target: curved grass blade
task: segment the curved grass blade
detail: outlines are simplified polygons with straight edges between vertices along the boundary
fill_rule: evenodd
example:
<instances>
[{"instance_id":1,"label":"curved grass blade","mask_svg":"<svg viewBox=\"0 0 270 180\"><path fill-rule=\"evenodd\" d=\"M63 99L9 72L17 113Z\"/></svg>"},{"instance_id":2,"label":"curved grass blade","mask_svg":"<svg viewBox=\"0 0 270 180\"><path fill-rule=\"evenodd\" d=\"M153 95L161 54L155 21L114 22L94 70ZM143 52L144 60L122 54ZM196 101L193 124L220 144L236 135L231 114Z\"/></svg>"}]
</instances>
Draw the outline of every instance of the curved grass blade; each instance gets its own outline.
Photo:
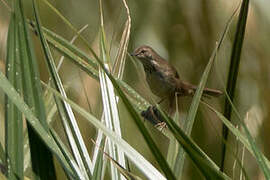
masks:
<instances>
[{"instance_id":1,"label":"curved grass blade","mask_svg":"<svg viewBox=\"0 0 270 180\"><path fill-rule=\"evenodd\" d=\"M106 126L113 131L114 131L114 124L115 120L112 119L118 118L117 119L118 123L119 121L118 111L117 107L112 107L116 105L117 104L112 104L112 100L113 101L115 102L115 98L114 94L110 94L109 91L110 81L109 83L108 78L101 69L100 72L100 82L102 98L104 112L104 118ZM118 150L114 143L109 139L107 142L108 144L108 149L110 156L111 156L116 159L117 159L117 154ZM112 162L110 167L111 169L111 178L116 180L119 179L119 175L117 169L113 166ZM121 139L121 130L119 136ZM115 112L115 116L114 117L113 112ZM123 157L123 154L120 155Z\"/></svg>"},{"instance_id":2,"label":"curved grass blade","mask_svg":"<svg viewBox=\"0 0 270 180\"><path fill-rule=\"evenodd\" d=\"M122 0L123 3L127 14L127 19L125 25L125 26L120 43L120 45L116 58L115 63L113 67L113 74L117 74L117 78L122 79L124 71L125 61L126 58L128 45L130 37L131 22L130 11L128 6L126 2L126 0Z\"/></svg>"},{"instance_id":3,"label":"curved grass blade","mask_svg":"<svg viewBox=\"0 0 270 180\"><path fill-rule=\"evenodd\" d=\"M104 115L106 124L111 130L115 131L119 138L122 138L122 134L120 125L120 121L117 104L118 99L116 96L114 91L113 86L110 80L102 70L100 69L99 73L100 75L100 82L102 93L102 97L104 108ZM101 0L99 1L100 5L101 30L100 37L100 56L103 61L104 65L109 69L110 61L109 55L107 54L105 35L105 33L103 21L103 15L102 2ZM125 158L123 151L115 146L115 144L109 139L107 140L108 144L110 156L121 164L124 168L126 167ZM120 179L124 180L124 177L118 173L117 169L111 162L111 169L112 179Z\"/></svg>"},{"instance_id":4,"label":"curved grass blade","mask_svg":"<svg viewBox=\"0 0 270 180\"><path fill-rule=\"evenodd\" d=\"M137 126L140 130L149 148L153 154L163 172L168 179L176 179L173 174L170 168L165 159L161 153L147 130L144 125L140 118L140 116L133 107L132 105L126 96L120 88L120 87L117 82L114 78L108 71L99 59L97 59L99 63L103 70L110 79L114 87L117 91L119 96L120 96L124 103L128 111L134 119Z\"/></svg>"},{"instance_id":5,"label":"curved grass blade","mask_svg":"<svg viewBox=\"0 0 270 180\"><path fill-rule=\"evenodd\" d=\"M19 41L20 63L22 72L22 76L23 92L24 98L29 107L33 109L34 114L39 118L40 122L44 127L44 129L48 131L48 126L46 120L46 116L45 112L44 102L42 98L42 89L40 83L39 72L32 44L31 39L29 35L28 29L24 15L23 2L20 0L15 0L16 6L15 12L16 16L18 25L19 35L18 39ZM31 153L32 168L34 173L34 178L49 179L54 179L56 178L53 160L51 152L47 148L44 143L36 133L32 127L28 125L28 131ZM42 156L39 155L42 154Z\"/></svg>"},{"instance_id":6,"label":"curved grass blade","mask_svg":"<svg viewBox=\"0 0 270 180\"><path fill-rule=\"evenodd\" d=\"M79 34L77 30L63 15L55 8L46 0L42 0L45 4L53 10L63 21L65 23L70 27L72 31L78 35L78 36L87 47L94 57L96 64L100 64L98 56L96 54L89 44L89 42L83 37ZM135 95L134 98L139 97L140 97L140 95L136 93L136 97Z\"/></svg>"},{"instance_id":7,"label":"curved grass blade","mask_svg":"<svg viewBox=\"0 0 270 180\"><path fill-rule=\"evenodd\" d=\"M119 164L118 162L111 158L108 154L104 152L104 153L107 158L108 159L109 159L118 170L127 180L142 180L140 177L133 174Z\"/></svg>"},{"instance_id":8,"label":"curved grass blade","mask_svg":"<svg viewBox=\"0 0 270 180\"><path fill-rule=\"evenodd\" d=\"M190 135L192 130L193 125L195 120L196 113L201 99L202 93L206 83L212 64L221 45L229 29L231 23L237 12L239 8L238 6L234 11L231 16L228 20L225 26L225 28L218 43L217 44L211 56L208 64L203 74L199 85L194 96L187 118L184 123L184 127L183 128L187 135ZM174 167L174 171L180 178L183 171L185 155L183 149L180 149L180 150L177 156L176 162Z\"/></svg>"},{"instance_id":9,"label":"curved grass blade","mask_svg":"<svg viewBox=\"0 0 270 180\"><path fill-rule=\"evenodd\" d=\"M85 145L83 140L74 115L71 108L68 104L64 103L61 102L56 99L57 104L59 108L59 111L63 120L64 125L66 130L68 131L67 134L68 137L75 157L80 168L85 175L86 180L91 178L91 172L93 172L92 162L91 161ZM48 68L53 81L52 81L54 86L62 95L66 97L66 94L59 76L57 72L57 69L53 58L46 40L45 39L42 31L38 13L37 8L36 1L32 0L35 17L37 26L38 33L42 46L47 62Z\"/></svg>"},{"instance_id":10,"label":"curved grass blade","mask_svg":"<svg viewBox=\"0 0 270 180\"><path fill-rule=\"evenodd\" d=\"M227 175L219 171L219 167L199 148L196 143L194 143L192 139L185 134L181 128L179 128L177 124L169 117L163 112L160 110L159 106L157 106L160 113L163 118L164 121L173 135L182 146L185 151L189 156L194 163L194 164L200 171L205 177L207 179L230 179Z\"/></svg>"},{"instance_id":11,"label":"curved grass blade","mask_svg":"<svg viewBox=\"0 0 270 180\"><path fill-rule=\"evenodd\" d=\"M45 34L45 37L51 45L55 47L58 51L62 53L66 56L70 58L70 60L77 65L84 71L97 80L99 80L98 76L97 65L97 64L93 65L93 62L96 62L90 58L83 52L75 46L71 44L60 36L47 29L43 27L43 30ZM151 104L148 102L143 98L133 89L127 84L123 81L119 79L117 79L117 81L129 96L129 97L134 99L136 103L136 106L140 111L146 109ZM84 62L85 59L88 63Z\"/></svg>"},{"instance_id":12,"label":"curved grass blade","mask_svg":"<svg viewBox=\"0 0 270 180\"><path fill-rule=\"evenodd\" d=\"M76 174L76 171L73 171L72 166L70 166L69 162L67 162L58 148L58 147L48 132L43 126L32 111L29 106L25 103L21 97L16 91L14 88L6 78L2 72L0 70L0 87L3 91L8 97L17 107L24 115L25 116L27 121L35 131L39 137L54 154L59 161L62 165L62 166L70 177L75 178L75 179L81 177Z\"/></svg>"},{"instance_id":13,"label":"curved grass blade","mask_svg":"<svg viewBox=\"0 0 270 180\"><path fill-rule=\"evenodd\" d=\"M235 90L238 74L239 67L241 54L242 47L245 34L246 23L248 14L249 2L249 0L243 0L242 3L238 21L232 50L230 64L226 90L228 94L228 95L232 100L233 101L234 100L234 96ZM224 116L228 119L230 120L232 111L231 105L228 99L228 98L225 99L224 110ZM224 169L224 165L226 152L226 144L224 143L222 144L221 171L225 170ZM222 134L223 132L223 137L225 141L226 142L228 138L228 131L227 127L223 124Z\"/></svg>"},{"instance_id":14,"label":"curved grass blade","mask_svg":"<svg viewBox=\"0 0 270 180\"><path fill-rule=\"evenodd\" d=\"M88 178L84 175L86 174L82 174L82 170L81 170L72 156L69 152L66 146L62 141L55 131L51 128L50 127L50 132L52 136L59 148L65 158L69 163L78 176L80 178L78 179L83 179Z\"/></svg>"},{"instance_id":15,"label":"curved grass blade","mask_svg":"<svg viewBox=\"0 0 270 180\"><path fill-rule=\"evenodd\" d=\"M262 162L258 160L257 161L259 164L260 166L260 163L264 162L265 166L265 168L269 170L270 168L270 162L263 154L263 153L256 148L256 144L255 146L256 152L254 151L254 147L251 146L253 146L249 139L248 135L245 135L248 137L246 137L236 128L234 126L224 115L216 110L208 104L203 102L204 106L205 105L216 114L219 118L226 126L241 142L253 156L257 159L259 158L256 156L261 156ZM237 112L238 116L238 121L242 122L242 127L244 124L241 119L239 114ZM252 141L254 141L253 139ZM246 134L246 131L245 132Z\"/></svg>"},{"instance_id":16,"label":"curved grass blade","mask_svg":"<svg viewBox=\"0 0 270 180\"><path fill-rule=\"evenodd\" d=\"M82 59L84 59L95 69L97 69L98 65L96 62L85 53L75 46L59 35L55 33L44 27L42 27L42 29L44 32L45 37L55 48L59 47L57 45L61 45L62 46L73 53L74 54ZM76 33L76 34L79 38L79 34ZM51 43L53 42L57 42L58 43ZM35 25L34 23L33 25ZM57 44L55 45L53 44Z\"/></svg>"},{"instance_id":17,"label":"curved grass blade","mask_svg":"<svg viewBox=\"0 0 270 180\"><path fill-rule=\"evenodd\" d=\"M97 147L99 151L98 150L97 159L95 165L93 174L92 178L95 179L102 179L103 163L103 149L99 149L103 147L104 147L105 143L105 138L102 138L100 142L99 147Z\"/></svg>"},{"instance_id":18,"label":"curved grass blade","mask_svg":"<svg viewBox=\"0 0 270 180\"><path fill-rule=\"evenodd\" d=\"M99 129L109 138L120 148L124 151L125 155L143 172L149 179L156 179L165 180L165 177L155 168L147 161L146 161L142 155L141 155L134 149L125 141L124 140L119 138L116 133L107 128L103 123L96 119L96 118L72 101L61 96L58 92L47 85L43 84L48 90L52 92L57 96L71 105L74 110L75 110L84 117L88 121Z\"/></svg>"},{"instance_id":19,"label":"curved grass blade","mask_svg":"<svg viewBox=\"0 0 270 180\"><path fill-rule=\"evenodd\" d=\"M127 19L126 23L122 36L120 43L120 46L118 50L117 56L112 69L114 75L115 74L120 79L122 79L124 65L125 65L126 52L127 50L130 32L131 21L129 11L129 9L125 1L126 0L123 0L123 3L126 9L127 13ZM98 147L100 146L103 134L102 133L100 130L98 130L96 144L98 145L96 146L95 147L94 151L93 164L94 162L94 157L96 157L99 152L99 151ZM119 102L119 98L115 96L117 104ZM102 120L103 120L104 115L103 113ZM109 80L108 82L110 84L111 84ZM120 128L120 124L116 126L119 126ZM117 66L118 68L115 67ZM125 160L124 161L125 163Z\"/></svg>"},{"instance_id":20,"label":"curved grass blade","mask_svg":"<svg viewBox=\"0 0 270 180\"><path fill-rule=\"evenodd\" d=\"M256 145L255 141L249 131L247 127L244 122L243 122L241 117L239 113L233 103L229 96L226 94L229 101L237 117L237 119L240 124L243 128L248 140L252 150L258 163L258 164L263 172L266 179L269 179L270 177L270 167L268 164L267 166L268 162L269 161L265 160L263 153L259 150L257 145Z\"/></svg>"},{"instance_id":21,"label":"curved grass blade","mask_svg":"<svg viewBox=\"0 0 270 180\"><path fill-rule=\"evenodd\" d=\"M72 62L79 66L79 68L86 72L88 74L92 77L97 80L99 80L98 75L97 67L97 63L82 51L72 44L60 36L49 30L44 27L43 26L44 35L47 41L57 50L61 53L68 57ZM129 97L133 99L132 101L138 110L142 111L149 107L150 103L140 96L136 91L123 81L119 79L116 79L117 81L129 96ZM32 23L31 23L32 26L36 24ZM86 60L87 62L84 61Z\"/></svg>"},{"instance_id":22,"label":"curved grass blade","mask_svg":"<svg viewBox=\"0 0 270 180\"><path fill-rule=\"evenodd\" d=\"M214 51L207 65L203 74L200 82L193 98L188 114L187 119L185 120L183 129L184 129L186 134L189 135L191 134L192 128L194 123L198 108L200 100L202 96L203 90L205 86L207 79L213 63L218 46L216 46ZM181 176L183 170L185 158L185 153L183 148L180 148L177 157L176 162L174 168L174 172L176 173L177 177Z\"/></svg>"},{"instance_id":23,"label":"curved grass blade","mask_svg":"<svg viewBox=\"0 0 270 180\"><path fill-rule=\"evenodd\" d=\"M174 175L173 174L166 161L159 150L142 122L141 123L140 117L133 107L130 102L127 98L126 96L120 88L113 76L108 72L104 65L90 46L89 46L87 41L79 35L79 36L87 46L90 51L93 55L95 59L100 66L110 79L115 88L122 99L132 117L134 117L135 122L138 127L143 133L142 133L147 143L153 154L167 178L171 179L175 179ZM45 0L42 2L44 2L51 8L62 18L64 22L68 24L71 29L76 33L77 33L76 28L73 27L72 24L67 21L52 5L48 3L49 2Z\"/></svg>"}]
</instances>

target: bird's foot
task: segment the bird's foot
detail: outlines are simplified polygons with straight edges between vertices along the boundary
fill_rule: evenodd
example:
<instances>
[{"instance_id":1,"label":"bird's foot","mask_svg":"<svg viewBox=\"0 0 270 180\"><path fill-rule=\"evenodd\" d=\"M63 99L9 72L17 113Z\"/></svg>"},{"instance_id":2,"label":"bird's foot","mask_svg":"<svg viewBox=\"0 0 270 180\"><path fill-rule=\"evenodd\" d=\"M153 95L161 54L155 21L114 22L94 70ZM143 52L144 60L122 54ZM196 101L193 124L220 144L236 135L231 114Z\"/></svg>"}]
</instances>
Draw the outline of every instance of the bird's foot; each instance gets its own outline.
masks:
<instances>
[{"instance_id":1,"label":"bird's foot","mask_svg":"<svg viewBox=\"0 0 270 180\"><path fill-rule=\"evenodd\" d=\"M149 121L151 123L157 128L162 131L163 129L167 127L166 123L163 121L163 117L162 116L156 107L157 106L149 106L147 109L147 110L141 112L141 116L145 118L144 119Z\"/></svg>"},{"instance_id":2,"label":"bird's foot","mask_svg":"<svg viewBox=\"0 0 270 180\"><path fill-rule=\"evenodd\" d=\"M154 126L161 131L165 128L167 128L167 126L166 122L162 122L158 123Z\"/></svg>"}]
</instances>

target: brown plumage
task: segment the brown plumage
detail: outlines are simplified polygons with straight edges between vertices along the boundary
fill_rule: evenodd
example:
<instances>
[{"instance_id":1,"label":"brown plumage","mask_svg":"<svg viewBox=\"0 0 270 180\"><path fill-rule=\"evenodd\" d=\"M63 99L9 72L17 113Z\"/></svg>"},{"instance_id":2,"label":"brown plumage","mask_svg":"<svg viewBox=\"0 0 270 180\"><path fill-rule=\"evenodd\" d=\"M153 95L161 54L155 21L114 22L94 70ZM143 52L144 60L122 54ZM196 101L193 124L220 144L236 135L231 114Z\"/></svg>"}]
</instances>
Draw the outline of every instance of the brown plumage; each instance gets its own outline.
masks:
<instances>
[{"instance_id":1,"label":"brown plumage","mask_svg":"<svg viewBox=\"0 0 270 180\"><path fill-rule=\"evenodd\" d=\"M181 80L175 68L171 65L154 51L151 47L143 45L137 48L131 55L139 59L143 65L146 75L146 79L149 86L152 92L156 95L162 99L169 98L170 102L174 99L176 93L179 96L193 96L197 87ZM205 88L203 94L207 96L218 96L224 93L220 91L215 89Z\"/></svg>"}]
</instances>

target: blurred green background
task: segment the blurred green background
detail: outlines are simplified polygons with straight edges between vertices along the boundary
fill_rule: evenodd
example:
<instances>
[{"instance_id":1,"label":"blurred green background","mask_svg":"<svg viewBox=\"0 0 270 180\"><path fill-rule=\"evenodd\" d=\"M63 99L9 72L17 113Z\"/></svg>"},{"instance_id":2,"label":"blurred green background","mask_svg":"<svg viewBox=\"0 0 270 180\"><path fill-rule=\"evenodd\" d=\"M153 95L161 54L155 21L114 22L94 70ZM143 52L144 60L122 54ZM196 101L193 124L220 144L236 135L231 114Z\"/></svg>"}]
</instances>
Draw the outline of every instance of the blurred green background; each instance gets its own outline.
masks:
<instances>
[{"instance_id":1,"label":"blurred green background","mask_svg":"<svg viewBox=\"0 0 270 180\"><path fill-rule=\"evenodd\" d=\"M145 44L153 47L160 55L168 60L178 71L181 78L194 84L198 83L216 43L225 27L226 22L238 5L240 1L225 1L203 0L194 1L166 0L138 0L134 1L128 0L128 5L131 12L131 33L129 47L129 53L138 46ZM266 157L270 158L270 144L269 140L270 134L270 92L270 15L269 10L270 2L266 0L250 1L250 6L245 38L242 53L236 93L235 103L242 116L246 117L246 123ZM66 87L69 97L86 109L92 112L96 117L100 118L102 111L100 91L98 82L81 71L66 59L60 71L61 77ZM87 29L81 34L91 43L93 48L98 52L98 38L100 22L98 1L90 0L58 0L49 2L57 9L78 29L88 24ZM193 138L208 155L219 165L221 156L221 140L222 124L207 108L201 107L197 116L195 125L193 129ZM104 23L110 56L114 61L124 27L126 16L122 1L104 0ZM235 31L236 19L235 19L217 57L215 65L209 78L207 86L223 90L226 85L226 81L229 65L233 36ZM143 69L140 64L127 57L124 76L124 80L144 97L151 102L159 100L150 91L144 81ZM123 108L120 110L124 137L127 141L148 159L153 161L153 158L138 130ZM39 1L42 25L69 40L74 36L73 31L43 2ZM0 0L0 66L1 72L5 70L6 43L9 18L9 9ZM244 162L247 172L251 179L263 179L253 158L246 152ZM81 129L90 152L92 145L90 139L95 136L95 129L78 116ZM36 50L39 61L41 77L44 81L48 81L48 74L38 39L33 35ZM168 143L168 139L150 125L146 123L165 155ZM0 142L4 144L4 97L1 91L0 116ZM180 98L181 119L185 117L192 98ZM187 164L185 171L186 175L183 179L195 179L199 177L192 164ZM234 162L232 153L227 153L225 169L229 174L233 174L233 166ZM223 111L224 98L206 100L218 110ZM28 19L33 19L31 1L24 1ZM74 44L90 54L78 39ZM230 141L231 147L237 146L237 141L231 138ZM55 50L54 55L58 61L61 56ZM56 119L54 126L60 126ZM87 98L91 106L88 106ZM239 151L243 151L240 145Z\"/></svg>"}]
</instances>

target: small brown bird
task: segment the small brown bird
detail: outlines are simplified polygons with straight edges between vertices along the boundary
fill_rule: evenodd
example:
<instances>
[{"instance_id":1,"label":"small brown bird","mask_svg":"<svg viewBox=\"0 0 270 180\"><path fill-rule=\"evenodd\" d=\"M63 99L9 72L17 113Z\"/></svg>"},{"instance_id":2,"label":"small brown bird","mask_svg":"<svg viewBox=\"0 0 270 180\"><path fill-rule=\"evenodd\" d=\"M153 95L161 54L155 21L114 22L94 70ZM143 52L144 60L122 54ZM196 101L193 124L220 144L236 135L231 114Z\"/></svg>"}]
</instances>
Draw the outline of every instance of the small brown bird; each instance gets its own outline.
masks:
<instances>
[{"instance_id":1,"label":"small brown bird","mask_svg":"<svg viewBox=\"0 0 270 180\"><path fill-rule=\"evenodd\" d=\"M146 79L149 86L152 92L163 100L164 99L169 99L170 107L174 106L175 93L178 96L193 96L197 87L181 80L175 68L171 65L154 51L151 47L143 45L137 48L131 55L139 59L143 66L146 75ZM214 96L218 96L223 94L221 91L209 88L205 88L203 92L204 95Z\"/></svg>"}]
</instances>

